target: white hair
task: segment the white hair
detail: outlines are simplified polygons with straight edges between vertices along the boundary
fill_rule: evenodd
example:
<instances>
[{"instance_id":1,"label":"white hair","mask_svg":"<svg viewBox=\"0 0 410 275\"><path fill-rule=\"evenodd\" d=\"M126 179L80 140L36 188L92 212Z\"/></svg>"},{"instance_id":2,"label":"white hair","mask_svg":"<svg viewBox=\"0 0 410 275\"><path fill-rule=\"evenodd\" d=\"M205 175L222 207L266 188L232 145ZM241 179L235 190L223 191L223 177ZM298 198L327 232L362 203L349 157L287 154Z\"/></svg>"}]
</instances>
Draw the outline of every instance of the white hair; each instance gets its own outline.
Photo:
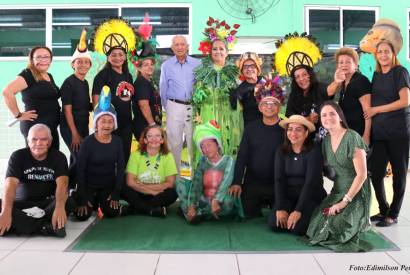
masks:
<instances>
[{"instance_id":1,"label":"white hair","mask_svg":"<svg viewBox=\"0 0 410 275\"><path fill-rule=\"evenodd\" d=\"M41 130L46 131L48 136L51 142L53 138L51 132L50 128L46 125L42 123L38 123L38 124L33 125L29 130L28 134L27 139L31 136L32 136L34 132L41 131Z\"/></svg>"},{"instance_id":2,"label":"white hair","mask_svg":"<svg viewBox=\"0 0 410 275\"><path fill-rule=\"evenodd\" d=\"M188 42L185 36L181 35L175 35L172 39L172 45L176 44L175 43L175 40L178 38L182 38L184 40L185 44L188 44Z\"/></svg>"}]
</instances>

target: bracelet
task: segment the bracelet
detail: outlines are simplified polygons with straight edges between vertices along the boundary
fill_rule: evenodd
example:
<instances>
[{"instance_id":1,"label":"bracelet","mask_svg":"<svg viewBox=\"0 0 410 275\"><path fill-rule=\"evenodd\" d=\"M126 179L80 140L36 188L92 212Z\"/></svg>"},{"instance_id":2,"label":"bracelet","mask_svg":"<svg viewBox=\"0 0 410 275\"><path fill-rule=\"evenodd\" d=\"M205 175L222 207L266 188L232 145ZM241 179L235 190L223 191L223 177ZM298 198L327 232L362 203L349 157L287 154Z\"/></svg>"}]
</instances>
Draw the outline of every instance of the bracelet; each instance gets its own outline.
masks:
<instances>
[{"instance_id":1,"label":"bracelet","mask_svg":"<svg viewBox=\"0 0 410 275\"><path fill-rule=\"evenodd\" d=\"M345 194L343 198L343 201L347 203L350 203L352 200L352 198L346 194Z\"/></svg>"}]
</instances>

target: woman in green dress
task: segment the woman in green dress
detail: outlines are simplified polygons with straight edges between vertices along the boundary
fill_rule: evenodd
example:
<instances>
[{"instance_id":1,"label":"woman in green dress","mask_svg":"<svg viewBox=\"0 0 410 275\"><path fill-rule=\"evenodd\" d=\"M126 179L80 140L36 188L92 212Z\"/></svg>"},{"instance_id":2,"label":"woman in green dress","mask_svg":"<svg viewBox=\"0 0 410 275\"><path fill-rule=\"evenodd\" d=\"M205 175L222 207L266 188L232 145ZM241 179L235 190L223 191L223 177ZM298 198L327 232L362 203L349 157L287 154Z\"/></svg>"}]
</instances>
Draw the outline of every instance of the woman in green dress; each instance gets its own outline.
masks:
<instances>
[{"instance_id":1,"label":"woman in green dress","mask_svg":"<svg viewBox=\"0 0 410 275\"><path fill-rule=\"evenodd\" d=\"M237 154L243 128L243 121L240 110L232 110L229 97L231 91L237 87L237 81L239 73L238 69L234 64L227 60L229 50L233 48L236 40L235 35L237 30L232 30L227 24L214 20L207 25L214 26L205 29L206 38L201 43L201 50L209 56L202 59L202 63L195 72L196 83L194 88L193 101L196 126L211 120L216 120L220 124L222 137L223 149L223 153L234 156ZM195 162L197 162L200 156L200 152L196 151L195 156ZM235 24L234 29L239 27ZM228 26L229 30L225 28Z\"/></svg>"},{"instance_id":2,"label":"woman in green dress","mask_svg":"<svg viewBox=\"0 0 410 275\"><path fill-rule=\"evenodd\" d=\"M317 245L321 245L337 252L360 252L372 250L372 245L361 239L361 234L369 228L369 215L371 192L369 182L367 178L366 155L366 151L367 147L362 138L355 131L348 129L346 121L341 109L334 101L326 101L322 106L320 114L322 126L330 133L323 139L322 148L324 158L330 166L334 168L336 175L333 187L330 194L326 197L313 214L309 226L307 233L310 244Z\"/></svg>"}]
</instances>

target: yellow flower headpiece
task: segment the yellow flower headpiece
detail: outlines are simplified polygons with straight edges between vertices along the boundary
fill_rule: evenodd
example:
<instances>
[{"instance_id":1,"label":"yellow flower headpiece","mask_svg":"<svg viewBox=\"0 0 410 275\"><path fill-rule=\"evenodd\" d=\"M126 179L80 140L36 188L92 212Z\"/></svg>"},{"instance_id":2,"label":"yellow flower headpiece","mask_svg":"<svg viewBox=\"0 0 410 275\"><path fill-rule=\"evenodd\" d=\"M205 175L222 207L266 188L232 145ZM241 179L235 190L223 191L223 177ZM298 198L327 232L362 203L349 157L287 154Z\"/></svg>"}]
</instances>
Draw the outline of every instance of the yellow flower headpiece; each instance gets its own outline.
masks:
<instances>
[{"instance_id":1,"label":"yellow flower headpiece","mask_svg":"<svg viewBox=\"0 0 410 275\"><path fill-rule=\"evenodd\" d=\"M307 35L305 32L300 35L296 32L295 33L286 35L284 38L276 42L276 48L278 49L275 54L275 60L274 65L277 72L281 75L285 75L290 76L292 71L294 67L301 65L305 65L311 67L313 67L322 57L319 45L316 41L316 39L310 35Z\"/></svg>"},{"instance_id":2,"label":"yellow flower headpiece","mask_svg":"<svg viewBox=\"0 0 410 275\"><path fill-rule=\"evenodd\" d=\"M92 44L95 51L107 55L115 48L120 48L127 52L132 51L135 47L136 41L136 37L134 32L131 26L125 19L119 18L112 18L104 21L97 26L94 32L92 39Z\"/></svg>"},{"instance_id":3,"label":"yellow flower headpiece","mask_svg":"<svg viewBox=\"0 0 410 275\"><path fill-rule=\"evenodd\" d=\"M259 57L257 53L253 52L246 52L241 55L240 59L236 61L236 65L239 69L240 74L242 75L243 64L248 60L252 60L255 64L259 75L262 73L261 68L263 62L262 58Z\"/></svg>"}]
</instances>

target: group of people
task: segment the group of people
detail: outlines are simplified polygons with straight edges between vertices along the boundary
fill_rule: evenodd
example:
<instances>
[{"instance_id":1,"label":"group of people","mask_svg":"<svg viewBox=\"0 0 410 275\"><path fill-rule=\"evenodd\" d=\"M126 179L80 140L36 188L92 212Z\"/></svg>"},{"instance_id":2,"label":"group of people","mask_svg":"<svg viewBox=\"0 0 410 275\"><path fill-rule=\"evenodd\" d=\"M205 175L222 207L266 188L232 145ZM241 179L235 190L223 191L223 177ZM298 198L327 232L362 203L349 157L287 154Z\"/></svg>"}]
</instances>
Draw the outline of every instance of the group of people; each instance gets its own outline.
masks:
<instances>
[{"instance_id":1,"label":"group of people","mask_svg":"<svg viewBox=\"0 0 410 275\"><path fill-rule=\"evenodd\" d=\"M226 24L210 17L200 49L208 56L201 60L188 56L189 45L183 36L175 36L171 43L175 56L162 63L159 90L152 79L156 62L155 45L149 38L146 25L135 31L122 19L116 18L102 24L119 24L124 30L106 45L107 32L95 31L94 50L107 55L107 64L94 78L91 103L86 75L92 64L84 33L70 63L74 72L59 89L48 72L52 59L52 52L46 47L35 47L30 53L28 66L3 92L7 106L19 122L28 147L14 152L10 158L6 177L4 195L1 201L0 235L13 231L19 234L39 233L64 237L67 214L72 213L80 220L87 220L97 208L107 217L142 214L166 218L168 207L179 198L179 214L193 225L205 220L226 217L242 220L263 216L262 208L269 207L268 224L273 231L288 231L297 235L306 235L310 244L324 246L336 251L368 251L373 247L360 237L369 227L371 178L381 213L371 217L378 227L396 224L404 195L409 153L407 108L410 83L408 72L397 60L398 50L393 41L381 40L375 46L376 71L371 82L358 71L358 55L354 49L342 48L335 53L336 69L333 82L328 85L318 81L310 57L292 65L287 61L284 71L292 80L284 118L279 115L286 95L278 80L262 74L262 61L255 52L243 53L235 65L227 59L229 50L234 46L237 26L226 28ZM191 180L180 176L181 149L186 141L193 173ZM388 161L392 164L394 197L390 206L386 199L383 180ZM59 148L58 125L61 135L70 150L70 166ZM323 174L335 182L329 195L323 187ZM136 66L138 74L133 84L127 60ZM16 95L21 91L25 112L18 110ZM131 153L132 134L139 140L138 150ZM93 133L89 135L89 112L93 110ZM166 111L166 131L162 126L162 110ZM285 40L279 45L277 56L286 44ZM60 96L63 107L60 121ZM295 38L310 40L306 35ZM339 93L338 103L332 100ZM68 196L68 189L75 190ZM369 159L369 145L372 153Z\"/></svg>"}]
</instances>

